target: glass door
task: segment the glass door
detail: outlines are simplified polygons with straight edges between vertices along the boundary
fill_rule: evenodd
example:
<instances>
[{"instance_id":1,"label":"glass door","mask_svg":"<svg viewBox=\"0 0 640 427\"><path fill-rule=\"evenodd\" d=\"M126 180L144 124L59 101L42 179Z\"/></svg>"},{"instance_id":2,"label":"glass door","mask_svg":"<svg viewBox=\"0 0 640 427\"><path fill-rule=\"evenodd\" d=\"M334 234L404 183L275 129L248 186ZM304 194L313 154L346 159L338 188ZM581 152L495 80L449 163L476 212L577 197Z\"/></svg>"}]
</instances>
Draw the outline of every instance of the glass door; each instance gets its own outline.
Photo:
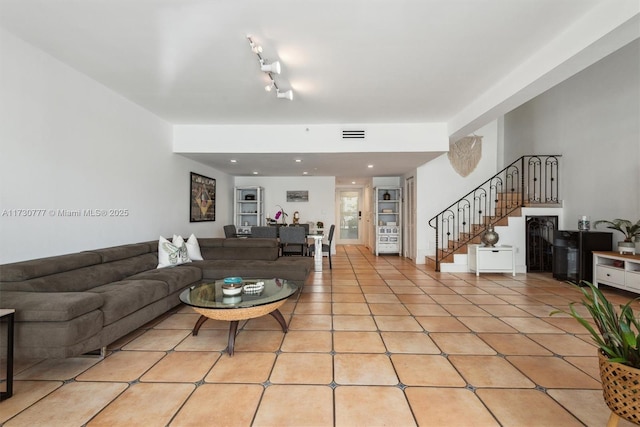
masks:
<instances>
[{"instance_id":1,"label":"glass door","mask_svg":"<svg viewBox=\"0 0 640 427\"><path fill-rule=\"evenodd\" d=\"M361 244L361 214L362 210L361 206L362 190L350 188L348 189L337 189L337 198L336 205L338 209L339 226L336 231L336 243L341 244Z\"/></svg>"}]
</instances>

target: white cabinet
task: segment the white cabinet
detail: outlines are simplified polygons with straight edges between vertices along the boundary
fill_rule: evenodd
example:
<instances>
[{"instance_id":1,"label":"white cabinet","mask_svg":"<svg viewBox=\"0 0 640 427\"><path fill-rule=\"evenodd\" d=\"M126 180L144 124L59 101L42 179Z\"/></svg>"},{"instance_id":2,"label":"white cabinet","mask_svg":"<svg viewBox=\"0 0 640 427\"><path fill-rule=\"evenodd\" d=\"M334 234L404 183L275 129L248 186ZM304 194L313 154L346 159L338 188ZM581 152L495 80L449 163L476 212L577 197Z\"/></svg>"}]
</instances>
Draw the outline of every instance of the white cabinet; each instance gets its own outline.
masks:
<instances>
[{"instance_id":1,"label":"white cabinet","mask_svg":"<svg viewBox=\"0 0 640 427\"><path fill-rule=\"evenodd\" d=\"M640 255L622 254L622 255L617 252L606 252L594 251L593 254L593 283L596 287L602 284L626 290L631 292L640 293Z\"/></svg>"},{"instance_id":2,"label":"white cabinet","mask_svg":"<svg viewBox=\"0 0 640 427\"><path fill-rule=\"evenodd\" d=\"M264 192L262 187L236 187L234 198L234 223L239 234L249 234L252 226L263 226L265 221L263 196Z\"/></svg>"},{"instance_id":3,"label":"white cabinet","mask_svg":"<svg viewBox=\"0 0 640 427\"><path fill-rule=\"evenodd\" d=\"M468 259L469 269L476 272L477 277L480 272L492 272L511 273L515 277L515 258L514 247L505 245L492 247L475 244L470 244L468 247Z\"/></svg>"},{"instance_id":4,"label":"white cabinet","mask_svg":"<svg viewBox=\"0 0 640 427\"><path fill-rule=\"evenodd\" d=\"M400 254L402 250L402 201L401 188L397 187L377 187L374 189L375 235L375 255L384 254Z\"/></svg>"}]
</instances>

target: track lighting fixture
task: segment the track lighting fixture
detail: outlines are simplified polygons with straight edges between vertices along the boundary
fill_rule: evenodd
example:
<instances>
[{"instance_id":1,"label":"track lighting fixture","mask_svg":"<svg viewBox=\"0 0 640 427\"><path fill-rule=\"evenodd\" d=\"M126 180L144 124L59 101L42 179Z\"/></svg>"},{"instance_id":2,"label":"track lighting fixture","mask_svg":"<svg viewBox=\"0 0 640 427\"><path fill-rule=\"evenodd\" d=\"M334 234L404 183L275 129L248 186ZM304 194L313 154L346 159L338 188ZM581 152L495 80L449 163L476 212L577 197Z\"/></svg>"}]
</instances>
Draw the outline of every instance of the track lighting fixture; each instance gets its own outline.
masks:
<instances>
[{"instance_id":1,"label":"track lighting fixture","mask_svg":"<svg viewBox=\"0 0 640 427\"><path fill-rule=\"evenodd\" d=\"M278 99L284 99L293 100L293 94L292 90L289 90L282 92L278 90L277 90L276 94Z\"/></svg>"},{"instance_id":2,"label":"track lighting fixture","mask_svg":"<svg viewBox=\"0 0 640 427\"><path fill-rule=\"evenodd\" d=\"M274 75L279 75L281 72L281 66L280 61L276 60L268 64L261 54L263 48L255 43L251 36L247 36L252 52L256 54L260 64L260 69L269 77L269 82L265 87L266 92L270 92L275 89L277 99L284 99L293 100L293 94L292 90L282 91L274 79Z\"/></svg>"}]
</instances>

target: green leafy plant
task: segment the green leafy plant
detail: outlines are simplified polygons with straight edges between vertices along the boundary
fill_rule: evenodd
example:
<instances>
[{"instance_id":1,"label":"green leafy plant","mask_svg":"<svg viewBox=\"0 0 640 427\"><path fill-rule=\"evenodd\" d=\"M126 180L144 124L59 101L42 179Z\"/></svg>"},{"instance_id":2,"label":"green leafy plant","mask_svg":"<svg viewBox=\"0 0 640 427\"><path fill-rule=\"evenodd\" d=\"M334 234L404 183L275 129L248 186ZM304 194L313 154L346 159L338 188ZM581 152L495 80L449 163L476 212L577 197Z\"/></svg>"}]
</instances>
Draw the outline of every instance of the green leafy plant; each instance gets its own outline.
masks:
<instances>
[{"instance_id":1,"label":"green leafy plant","mask_svg":"<svg viewBox=\"0 0 640 427\"><path fill-rule=\"evenodd\" d=\"M640 237L640 219L634 225L630 220L622 219L615 219L613 220L599 220L594 223L594 228L596 228L601 224L606 224L606 228L618 231L622 233L625 237L624 242L634 242L635 238Z\"/></svg>"},{"instance_id":2,"label":"green leafy plant","mask_svg":"<svg viewBox=\"0 0 640 427\"><path fill-rule=\"evenodd\" d=\"M584 297L581 303L589 312L595 324L596 328L575 309L576 302L569 303L569 311L559 310L553 311L551 315L562 313L568 314L579 322L590 334L602 352L608 357L610 362L616 362L640 369L640 320L634 314L631 304L640 298L634 299L621 306L619 314L612 304L599 289L589 282L583 281L587 286L579 287Z\"/></svg>"}]
</instances>

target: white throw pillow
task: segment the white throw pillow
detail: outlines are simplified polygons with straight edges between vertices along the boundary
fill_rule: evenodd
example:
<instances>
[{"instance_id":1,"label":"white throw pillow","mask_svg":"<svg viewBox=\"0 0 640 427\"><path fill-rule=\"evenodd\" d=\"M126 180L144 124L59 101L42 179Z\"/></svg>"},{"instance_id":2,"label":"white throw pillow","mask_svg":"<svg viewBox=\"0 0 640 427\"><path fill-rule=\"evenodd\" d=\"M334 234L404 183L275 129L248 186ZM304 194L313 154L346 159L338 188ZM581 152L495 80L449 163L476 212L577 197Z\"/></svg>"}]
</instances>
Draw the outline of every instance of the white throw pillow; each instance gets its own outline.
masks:
<instances>
[{"instance_id":1,"label":"white throw pillow","mask_svg":"<svg viewBox=\"0 0 640 427\"><path fill-rule=\"evenodd\" d=\"M194 234L191 234L187 241L186 240L186 245L188 253L189 258L194 261L197 260L203 260L203 259L197 238Z\"/></svg>"},{"instance_id":2,"label":"white throw pillow","mask_svg":"<svg viewBox=\"0 0 640 427\"><path fill-rule=\"evenodd\" d=\"M158 268L161 268L179 265L185 263L192 262L188 254L187 247L181 236L174 236L173 242L169 242L168 240L161 236L159 240L158 253L158 259L159 261Z\"/></svg>"}]
</instances>

